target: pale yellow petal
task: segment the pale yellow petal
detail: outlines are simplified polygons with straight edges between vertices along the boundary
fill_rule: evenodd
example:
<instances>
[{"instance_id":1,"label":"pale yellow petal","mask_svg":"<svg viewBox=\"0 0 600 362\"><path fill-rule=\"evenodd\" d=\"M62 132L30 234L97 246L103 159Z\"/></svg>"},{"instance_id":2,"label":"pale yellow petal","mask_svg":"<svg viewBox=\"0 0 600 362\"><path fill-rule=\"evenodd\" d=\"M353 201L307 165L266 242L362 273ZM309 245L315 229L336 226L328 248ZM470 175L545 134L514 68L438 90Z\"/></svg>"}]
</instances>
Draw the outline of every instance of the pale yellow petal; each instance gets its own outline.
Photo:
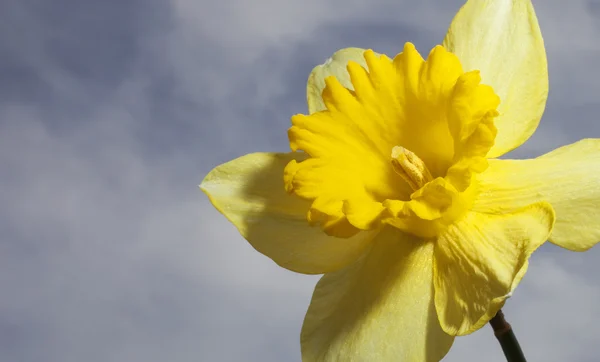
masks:
<instances>
[{"instance_id":1,"label":"pale yellow petal","mask_svg":"<svg viewBox=\"0 0 600 362\"><path fill-rule=\"evenodd\" d=\"M284 188L283 171L287 163L294 159L301 160L306 157L301 153L280 154L276 153L255 153L241 157L217 167L210 172L199 187L209 196L211 203L232 222L255 249L274 260L280 266L297 272L309 274L319 274L333 271L341 268L356 260L372 238L374 234L367 232L362 232L350 238L344 239L328 236L318 227L310 227L306 217L311 203L286 192Z\"/></svg>"},{"instance_id":2,"label":"pale yellow petal","mask_svg":"<svg viewBox=\"0 0 600 362\"><path fill-rule=\"evenodd\" d=\"M322 98L322 93L325 87L325 79L330 76L334 76L344 88L353 90L353 88L347 68L349 62L352 61L357 63L366 68L366 61L363 55L366 49L358 48L346 48L336 51L324 64L314 67L309 77L307 85L307 98L309 114L326 109L324 102Z\"/></svg>"},{"instance_id":3,"label":"pale yellow petal","mask_svg":"<svg viewBox=\"0 0 600 362\"><path fill-rule=\"evenodd\" d=\"M475 210L486 212L505 212L538 201L548 201L553 207L556 213L556 223L549 241L562 247L576 251L585 251L600 241L600 223L598 215L600 208L600 139L585 139L570 145L562 147L535 159L523 160L490 160L488 169L478 176L481 191L474 205Z\"/></svg>"},{"instance_id":4,"label":"pale yellow petal","mask_svg":"<svg viewBox=\"0 0 600 362\"><path fill-rule=\"evenodd\" d=\"M554 222L554 215L551 205L542 202L528 206L508 214L496 215L471 212L462 220L449 227L447 231L437 238L434 253L435 258L434 267L435 305L443 330L452 335L463 335L468 334L480 328L494 316L517 286L527 270L529 257L537 248L547 240Z\"/></svg>"},{"instance_id":5,"label":"pale yellow petal","mask_svg":"<svg viewBox=\"0 0 600 362\"><path fill-rule=\"evenodd\" d=\"M457 55L461 62L465 71L480 70L483 83L491 86L502 101L497 111L501 114L494 120L498 131L495 144L487 155L491 158L499 156L521 145L533 134L542 116L545 107L548 91L548 76L546 55L542 36L531 0L468 0L458 13L451 24L443 43L446 48Z\"/></svg>"},{"instance_id":6,"label":"pale yellow petal","mask_svg":"<svg viewBox=\"0 0 600 362\"><path fill-rule=\"evenodd\" d=\"M364 361L390 362L395 361L440 361L448 351L454 339L442 331L437 318L433 301L432 270L433 244L417 239L392 228L386 228L375 238L371 249L360 260L344 269L324 276L318 283L305 319L301 335L302 358L303 362Z\"/></svg>"}]
</instances>

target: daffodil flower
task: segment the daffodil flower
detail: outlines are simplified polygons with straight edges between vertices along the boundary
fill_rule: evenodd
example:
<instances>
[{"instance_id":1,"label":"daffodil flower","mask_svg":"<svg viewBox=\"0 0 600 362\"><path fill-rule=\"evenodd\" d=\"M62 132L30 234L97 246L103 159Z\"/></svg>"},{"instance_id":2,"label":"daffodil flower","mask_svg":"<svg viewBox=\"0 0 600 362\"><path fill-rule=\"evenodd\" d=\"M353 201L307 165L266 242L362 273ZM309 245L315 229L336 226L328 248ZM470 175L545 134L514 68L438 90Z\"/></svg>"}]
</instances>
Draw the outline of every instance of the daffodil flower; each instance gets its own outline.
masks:
<instances>
[{"instance_id":1,"label":"daffodil flower","mask_svg":"<svg viewBox=\"0 0 600 362\"><path fill-rule=\"evenodd\" d=\"M530 255L547 240L569 250L586 251L600 239L600 227L595 212L600 201L600 139L586 139L534 159L514 160L497 158L523 144L534 132L542 116L548 93L547 64L543 40L530 0L469 0L456 15L442 44L431 51L425 60L410 42L392 59L369 50L352 48L340 50L310 73L307 90L309 115L294 115L288 135L292 153L252 153L214 168L200 185L215 207L231 221L254 248L289 270L309 274L325 274L316 286L301 332L302 361L439 361L447 353L455 337L472 333L490 320L509 298L526 272Z\"/></svg>"}]
</instances>

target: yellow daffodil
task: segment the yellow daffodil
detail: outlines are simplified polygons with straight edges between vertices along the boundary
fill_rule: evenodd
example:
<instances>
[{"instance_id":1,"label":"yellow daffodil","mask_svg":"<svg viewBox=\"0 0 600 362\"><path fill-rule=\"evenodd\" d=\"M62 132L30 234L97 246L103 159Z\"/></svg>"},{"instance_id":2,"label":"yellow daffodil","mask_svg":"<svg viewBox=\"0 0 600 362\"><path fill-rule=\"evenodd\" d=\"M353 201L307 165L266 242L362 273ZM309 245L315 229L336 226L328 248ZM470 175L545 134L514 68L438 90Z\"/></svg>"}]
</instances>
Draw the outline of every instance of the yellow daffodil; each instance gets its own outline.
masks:
<instances>
[{"instance_id":1,"label":"yellow daffodil","mask_svg":"<svg viewBox=\"0 0 600 362\"><path fill-rule=\"evenodd\" d=\"M441 46L436 46L424 60L410 42L392 59L369 50L350 48L337 51L329 61L313 70L307 84L309 115L294 115L288 135L292 153L253 153L214 168L200 185L215 207L229 219L255 248L285 268L305 274L325 274L317 285L301 331L302 361L438 361L447 353L455 336L472 333L490 320L509 298L527 270L529 257L546 239L569 250L584 251L600 240L600 225L594 217L600 197L600 140L590 138L556 150L538 158L525 160L502 160L496 158L524 143L536 129L544 110L548 89L547 64L543 40L530 0L469 0L456 15Z\"/></svg>"}]
</instances>

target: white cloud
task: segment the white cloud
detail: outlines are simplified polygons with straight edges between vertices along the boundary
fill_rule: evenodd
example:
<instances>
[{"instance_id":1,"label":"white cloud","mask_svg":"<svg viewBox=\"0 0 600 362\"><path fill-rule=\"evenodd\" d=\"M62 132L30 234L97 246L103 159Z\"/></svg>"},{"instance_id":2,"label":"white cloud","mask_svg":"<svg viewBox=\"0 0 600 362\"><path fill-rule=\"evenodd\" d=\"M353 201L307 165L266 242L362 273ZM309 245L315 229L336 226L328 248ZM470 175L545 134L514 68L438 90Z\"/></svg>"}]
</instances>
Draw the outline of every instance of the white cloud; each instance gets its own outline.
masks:
<instances>
[{"instance_id":1,"label":"white cloud","mask_svg":"<svg viewBox=\"0 0 600 362\"><path fill-rule=\"evenodd\" d=\"M301 320L314 277L305 277L281 270L246 244L224 219L215 213L201 195L192 178L180 180L172 172L172 164L191 164L194 158L148 160L135 152L135 142L127 132L123 115L119 110L106 111L102 118L68 136L55 134L40 122L40 115L31 109L14 108L3 113L12 122L3 124L0 140L0 163L11 176L2 178L0 198L1 205L10 205L5 211L14 239L0 256L3 270L0 287L7 292L0 301L0 321L9 317L24 327L33 348L19 351L14 358L55 361L109 361L138 360L156 361L237 360L248 353L270 357L273 353L257 347L270 345L274 331L288 327L287 335L294 337L293 326ZM230 349L231 338L235 341L237 349ZM33 340L35 332L42 337Z\"/></svg>"}]
</instances>

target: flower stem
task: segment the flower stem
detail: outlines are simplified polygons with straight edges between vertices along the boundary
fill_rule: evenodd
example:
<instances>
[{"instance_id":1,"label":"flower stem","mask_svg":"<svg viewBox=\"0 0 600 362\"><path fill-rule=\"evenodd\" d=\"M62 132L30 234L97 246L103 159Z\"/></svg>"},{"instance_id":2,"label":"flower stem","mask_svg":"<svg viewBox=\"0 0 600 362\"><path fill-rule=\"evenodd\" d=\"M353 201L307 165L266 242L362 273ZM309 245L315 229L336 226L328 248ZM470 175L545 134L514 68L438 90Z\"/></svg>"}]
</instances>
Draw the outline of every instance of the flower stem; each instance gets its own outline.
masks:
<instances>
[{"instance_id":1,"label":"flower stem","mask_svg":"<svg viewBox=\"0 0 600 362\"><path fill-rule=\"evenodd\" d=\"M502 310L499 310L495 316L489 321L494 331L494 333L500 344L506 358L508 362L526 362L524 355L510 324L505 319Z\"/></svg>"}]
</instances>

